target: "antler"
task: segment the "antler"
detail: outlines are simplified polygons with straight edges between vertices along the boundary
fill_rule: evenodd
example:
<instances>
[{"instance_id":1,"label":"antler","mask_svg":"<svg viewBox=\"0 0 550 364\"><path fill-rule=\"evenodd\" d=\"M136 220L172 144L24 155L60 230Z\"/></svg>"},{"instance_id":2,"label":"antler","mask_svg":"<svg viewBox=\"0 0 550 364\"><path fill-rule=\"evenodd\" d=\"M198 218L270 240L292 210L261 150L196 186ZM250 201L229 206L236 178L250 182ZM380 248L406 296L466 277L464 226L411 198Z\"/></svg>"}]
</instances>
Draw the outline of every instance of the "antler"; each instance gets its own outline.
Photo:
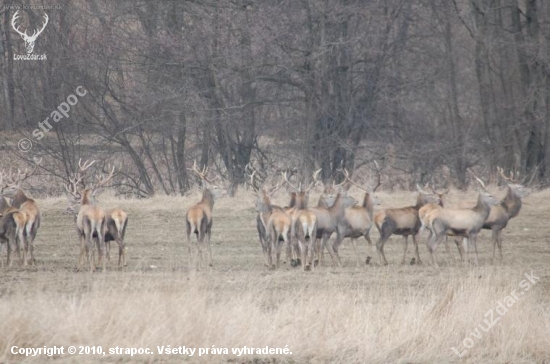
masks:
<instances>
[{"instance_id":1,"label":"antler","mask_svg":"<svg viewBox=\"0 0 550 364\"><path fill-rule=\"evenodd\" d=\"M312 176L313 179L309 186L306 188L305 192L309 192L318 182L319 175L322 170L322 168L313 173Z\"/></svg>"},{"instance_id":2,"label":"antler","mask_svg":"<svg viewBox=\"0 0 550 364\"><path fill-rule=\"evenodd\" d=\"M506 182L515 183L517 182L517 176L514 175L514 172L510 172L510 175L507 177L504 173L504 172L503 168L499 167L497 167L497 170L500 175Z\"/></svg>"},{"instance_id":3,"label":"antler","mask_svg":"<svg viewBox=\"0 0 550 364\"><path fill-rule=\"evenodd\" d=\"M9 171L6 175L2 171L2 183L5 176L8 181L6 186L20 186L21 183L29 177L33 175L42 161L41 157L40 159L34 159L35 164L33 169L29 172L27 167L23 172L18 168L16 173L12 172L12 167L11 165Z\"/></svg>"},{"instance_id":4,"label":"antler","mask_svg":"<svg viewBox=\"0 0 550 364\"><path fill-rule=\"evenodd\" d=\"M115 166L112 166L111 170L107 176L103 175L105 174L96 175L95 177L97 181L97 185L96 183L93 187L94 191L95 190L99 188L104 186L108 182L112 179L115 174Z\"/></svg>"},{"instance_id":5,"label":"antler","mask_svg":"<svg viewBox=\"0 0 550 364\"><path fill-rule=\"evenodd\" d=\"M292 185L288 179L287 172L285 171L286 172L281 172L281 174L283 178L284 182L286 182L290 187L296 191L299 191L300 189L293 185Z\"/></svg>"},{"instance_id":6,"label":"antler","mask_svg":"<svg viewBox=\"0 0 550 364\"><path fill-rule=\"evenodd\" d=\"M265 178L262 178L260 173L253 167L251 163L250 163L245 166L245 174L249 176L250 180L249 184L256 193L260 192L261 186L265 180ZM252 173L246 173L250 171L252 171Z\"/></svg>"},{"instance_id":7,"label":"antler","mask_svg":"<svg viewBox=\"0 0 550 364\"><path fill-rule=\"evenodd\" d=\"M211 183L219 177L218 175L216 178L211 179L207 178L208 171L208 167L206 166L203 167L202 171L200 171L198 170L196 160L194 160L194 163L192 168L188 168L188 170L195 172L201 179L209 183Z\"/></svg>"},{"instance_id":8,"label":"antler","mask_svg":"<svg viewBox=\"0 0 550 364\"><path fill-rule=\"evenodd\" d=\"M476 179L482 188L485 192L489 192L486 187L485 183L478 177L472 172L471 171L472 176Z\"/></svg>"},{"instance_id":9,"label":"antler","mask_svg":"<svg viewBox=\"0 0 550 364\"><path fill-rule=\"evenodd\" d=\"M14 30L23 37L23 39L31 41L35 40L42 32L45 28L48 23L49 19L48 15L46 13L44 16L45 21L41 29L39 30L35 30L31 36L27 36L27 31L26 29L24 33L19 30L19 27L16 26L16 21L19 17L18 14L19 10L17 10L12 19L12 23L11 23Z\"/></svg>"}]
</instances>

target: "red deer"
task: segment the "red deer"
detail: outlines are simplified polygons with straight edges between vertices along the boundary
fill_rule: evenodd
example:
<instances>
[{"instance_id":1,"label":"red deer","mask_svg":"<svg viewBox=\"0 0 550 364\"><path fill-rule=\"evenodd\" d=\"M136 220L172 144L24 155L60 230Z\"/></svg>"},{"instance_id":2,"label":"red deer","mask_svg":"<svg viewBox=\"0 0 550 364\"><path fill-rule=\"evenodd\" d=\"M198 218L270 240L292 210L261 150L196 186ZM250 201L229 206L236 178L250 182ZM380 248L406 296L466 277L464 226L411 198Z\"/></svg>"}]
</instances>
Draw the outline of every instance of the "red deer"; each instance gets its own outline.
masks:
<instances>
[{"instance_id":1,"label":"red deer","mask_svg":"<svg viewBox=\"0 0 550 364\"><path fill-rule=\"evenodd\" d=\"M421 225L418 213L420 208L427 204L434 203L438 201L437 197L430 193L424 191L417 185L419 194L415 205L401 208L394 208L381 211L374 216L375 223L380 233L380 237L376 245L378 255L381 265L387 265L387 261L383 249L385 242L394 234L404 236L404 251L401 264L405 264L406 254L408 242L408 236L412 235L415 248L416 258L419 264L421 263L418 250L417 235Z\"/></svg>"},{"instance_id":2,"label":"red deer","mask_svg":"<svg viewBox=\"0 0 550 364\"><path fill-rule=\"evenodd\" d=\"M125 253L125 241L124 243L126 229L128 220L127 214L121 208L114 208L105 211L106 221L106 230L105 237L106 253L108 262L110 263L110 242L115 241L118 245L119 248L118 263L119 268L127 265Z\"/></svg>"},{"instance_id":3,"label":"red deer","mask_svg":"<svg viewBox=\"0 0 550 364\"><path fill-rule=\"evenodd\" d=\"M7 177L9 180L3 191L4 196L12 199L11 205L19 210L25 218L24 226L19 235L19 243L23 251L23 265L31 264L35 264L34 253L34 241L41 222L41 215L37 205L36 201L28 197L20 187L21 183L35 172L40 162L38 161L31 172L18 170L17 173L12 173L11 168Z\"/></svg>"},{"instance_id":4,"label":"red deer","mask_svg":"<svg viewBox=\"0 0 550 364\"><path fill-rule=\"evenodd\" d=\"M351 180L348 172L344 168L343 172L346 180L365 192L362 205L360 206L355 206L345 209L344 217L341 222L337 227L337 236L333 246L334 253L338 256L338 250L341 243L345 238L350 238L353 246L357 261L357 267L362 263L358 253L356 239L363 235L371 248L373 245L370 237L370 233L373 223L374 206L380 205L380 200L374 194L376 190L381 184L381 176L378 169L378 179L377 184L374 188L368 187L364 187ZM366 262L369 264L371 256L367 256Z\"/></svg>"},{"instance_id":5,"label":"red deer","mask_svg":"<svg viewBox=\"0 0 550 364\"><path fill-rule=\"evenodd\" d=\"M432 186L431 190L433 194L439 198L439 203L431 203L425 205L419 209L419 218L421 222L421 226L417 236L421 236L425 229L426 229L425 218L431 211L438 209L445 208L445 203L446 197L450 189L450 188L445 189L447 190L441 191L442 190L436 191ZM448 239L445 237L445 246L447 253L451 253L448 243ZM431 233L428 239L430 239Z\"/></svg>"},{"instance_id":6,"label":"red deer","mask_svg":"<svg viewBox=\"0 0 550 364\"><path fill-rule=\"evenodd\" d=\"M11 254L16 251L19 256L19 260L21 260L19 245L17 241L20 233L24 228L25 220L25 216L18 210L14 208L9 208L4 211L0 220L0 254L2 253L4 243L7 247L7 266L11 268L13 260L11 258ZM0 257L2 267L4 267L4 260Z\"/></svg>"},{"instance_id":7,"label":"red deer","mask_svg":"<svg viewBox=\"0 0 550 364\"><path fill-rule=\"evenodd\" d=\"M258 179L258 172L250 164L246 166L247 171L253 172L249 174L250 179L249 183L255 194L256 195L255 208L257 212L256 221L260 244L262 248L263 256L264 254L265 265L270 268L272 267L270 253L271 255L270 237L267 229L268 222L274 209L281 210L283 209L281 207L271 204L271 196L283 185L280 183L270 188L263 186L264 179Z\"/></svg>"},{"instance_id":8,"label":"red deer","mask_svg":"<svg viewBox=\"0 0 550 364\"><path fill-rule=\"evenodd\" d=\"M469 243L473 244L475 251L475 264L478 265L477 248L476 240L478 235L491 211L491 206L496 204L500 201L493 196L486 190L485 185L479 178L475 177L478 181L482 189L479 193L476 205L470 209L448 209L446 208L434 210L426 216L427 222L426 226L430 230L432 234L427 244L431 256L431 260L434 265L438 267L435 251L438 245L447 234L463 238L464 250L467 255Z\"/></svg>"},{"instance_id":9,"label":"red deer","mask_svg":"<svg viewBox=\"0 0 550 364\"><path fill-rule=\"evenodd\" d=\"M317 255L321 260L322 252L326 247L329 252L333 266L336 265L341 266L341 262L339 256L334 252L332 244L327 243L329 238L333 234L343 218L346 208L354 206L358 201L344 193L338 193L334 202L331 207L315 207L308 209L314 213L317 219L316 249ZM321 244L317 243L321 238Z\"/></svg>"},{"instance_id":10,"label":"red deer","mask_svg":"<svg viewBox=\"0 0 550 364\"><path fill-rule=\"evenodd\" d=\"M509 176L505 176L503 168L497 167L498 172L501 177L507 184L507 192L504 198L495 206L491 206L491 210L489 215L485 221L482 229L492 230L493 252L493 262L495 259L496 248L498 248L500 259L502 262L502 231L507 225L510 220L518 215L522 206L522 199L530 195L531 190L515 180L513 173ZM466 202L459 207L471 207L474 203ZM461 258L463 253L461 247L458 245Z\"/></svg>"},{"instance_id":11,"label":"red deer","mask_svg":"<svg viewBox=\"0 0 550 364\"><path fill-rule=\"evenodd\" d=\"M313 173L312 181L307 188L300 184L299 187L293 186L288 179L286 173L283 173L283 177L286 183L292 188L291 199L291 208L287 209L287 213L291 216L291 244L294 248L295 252L300 254L300 259L296 260L296 264L300 263L304 270L313 269L315 262L315 256L319 249L315 245L317 233L317 217L308 207L309 195L310 191L315 187L318 182L318 178L321 168ZM308 254L311 258L308 263Z\"/></svg>"},{"instance_id":12,"label":"red deer","mask_svg":"<svg viewBox=\"0 0 550 364\"><path fill-rule=\"evenodd\" d=\"M209 265L213 266L211 246L211 231L213 222L212 213L215 200L227 194L227 190L218 186L213 183L214 179L207 178L208 170L206 166L200 171L197 168L196 160L190 170L196 173L203 182L203 189L202 198L200 202L189 208L186 214L186 232L188 243L189 267L191 268L192 251L191 244L191 233L195 234L197 238L197 247L199 258L197 265L199 269L202 265L202 248L205 238L209 254Z\"/></svg>"},{"instance_id":13,"label":"red deer","mask_svg":"<svg viewBox=\"0 0 550 364\"><path fill-rule=\"evenodd\" d=\"M106 252L105 241L105 236L107 229L107 224L105 212L102 208L95 204L94 197L97 189L103 186L113 178L115 170L114 166L107 176L103 176L97 177L98 182L89 188L83 188L83 184L84 173L96 162L93 160L83 162L79 159L79 172L74 173L69 179L69 183L64 185L68 193L69 203L68 210L76 214L76 229L79 237L81 249L79 259L79 266L82 267L84 256L85 256L91 272L95 271L95 266L93 254L94 248L94 238L96 243L99 257L99 263L105 272L105 256ZM92 257L90 260L90 253L92 253Z\"/></svg>"}]
</instances>

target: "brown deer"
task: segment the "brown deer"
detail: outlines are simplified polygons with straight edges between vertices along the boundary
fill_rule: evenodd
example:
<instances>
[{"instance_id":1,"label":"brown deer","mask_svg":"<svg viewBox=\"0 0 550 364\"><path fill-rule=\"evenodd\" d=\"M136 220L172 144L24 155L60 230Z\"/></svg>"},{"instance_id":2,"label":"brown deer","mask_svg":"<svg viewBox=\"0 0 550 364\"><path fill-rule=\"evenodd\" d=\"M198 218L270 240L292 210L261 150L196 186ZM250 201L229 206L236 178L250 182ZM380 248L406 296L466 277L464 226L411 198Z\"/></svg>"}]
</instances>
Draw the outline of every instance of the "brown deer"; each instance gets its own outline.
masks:
<instances>
[{"instance_id":1,"label":"brown deer","mask_svg":"<svg viewBox=\"0 0 550 364\"><path fill-rule=\"evenodd\" d=\"M191 267L192 251L191 244L191 233L195 234L197 238L197 247L199 258L196 266L201 269L202 263L202 248L205 238L209 254L209 265L213 266L211 246L211 231L213 222L212 213L215 200L227 194L227 190L212 183L216 180L207 178L208 168L205 166L200 172L197 168L196 160L193 166L190 170L196 173L203 183L203 189L202 198L200 202L189 208L186 214L186 232L188 243L189 267Z\"/></svg>"},{"instance_id":2,"label":"brown deer","mask_svg":"<svg viewBox=\"0 0 550 364\"><path fill-rule=\"evenodd\" d=\"M438 197L439 201L436 203L431 203L427 204L420 208L418 212L419 214L419 218L421 222L421 226L419 230L418 234L419 238L426 229L426 224L425 217L432 211L437 209L441 209L445 207L445 201L448 193L450 189L450 187L445 190L435 190L433 185L431 188L432 193ZM445 241L445 247L448 254L451 254L450 249L448 243L448 239L446 236ZM430 239L431 233L428 239Z\"/></svg>"},{"instance_id":3,"label":"brown deer","mask_svg":"<svg viewBox=\"0 0 550 364\"><path fill-rule=\"evenodd\" d=\"M438 245L446 235L451 235L463 238L464 251L467 255L469 243L473 244L475 251L475 265L478 266L477 245L477 236L483 225L490 213L492 206L497 204L499 200L488 192L483 182L479 178L475 177L482 189L479 193L476 205L470 209L448 209L446 208L433 210L426 216L427 222L427 227L432 234L427 244L431 257L432 263L438 268L437 260L435 254Z\"/></svg>"},{"instance_id":4,"label":"brown deer","mask_svg":"<svg viewBox=\"0 0 550 364\"><path fill-rule=\"evenodd\" d=\"M93 255L94 249L94 240L95 240L98 252L99 262L105 272L105 258L106 252L105 239L105 235L107 231L107 222L105 211L95 203L94 197L98 189L102 187L106 184L113 178L115 171L115 167L113 167L107 176L97 176L97 184L92 184L90 188L85 188L84 180L84 174L95 162L95 160L83 162L79 159L79 172L74 173L69 179L69 183L64 185L68 193L69 203L67 210L73 212L76 216L76 229L79 237L81 249L80 248L79 265L81 268L85 254L91 272L95 271L95 264ZM90 260L90 253L92 253L92 257Z\"/></svg>"},{"instance_id":5,"label":"brown deer","mask_svg":"<svg viewBox=\"0 0 550 364\"><path fill-rule=\"evenodd\" d=\"M291 216L291 244L294 248L296 255L300 254L300 259L296 259L296 265L301 264L304 270L313 269L315 264L315 255L319 252L316 246L317 228L317 217L308 207L309 195L310 191L317 185L321 168L313 173L312 182L306 187L301 184L297 187L291 184L287 177L286 173L283 173L283 178L292 190L291 195L291 207L285 211ZM308 262L308 254L312 259Z\"/></svg>"},{"instance_id":6,"label":"brown deer","mask_svg":"<svg viewBox=\"0 0 550 364\"><path fill-rule=\"evenodd\" d=\"M34 241L41 222L41 216L40 211L35 200L28 197L20 186L22 182L35 173L41 161L35 161L34 169L30 172L26 169L23 173L20 169L14 174L11 169L6 177L8 180L7 184L3 184L3 196L7 197L12 199L11 204L14 208L18 209L25 219L24 227L19 234L19 243L23 251L23 265L31 264L35 264L34 251ZM2 180L5 178L3 174Z\"/></svg>"},{"instance_id":7,"label":"brown deer","mask_svg":"<svg viewBox=\"0 0 550 364\"><path fill-rule=\"evenodd\" d=\"M6 245L7 253L7 266L11 268L13 260L11 258L11 254L16 251L21 262L20 251L18 241L21 231L23 231L25 226L26 216L17 209L9 207L3 211L2 216L0 219L0 254L2 253L3 245ZM4 267L4 260L0 257L2 267Z\"/></svg>"},{"instance_id":8,"label":"brown deer","mask_svg":"<svg viewBox=\"0 0 550 364\"><path fill-rule=\"evenodd\" d=\"M271 246L269 246L270 242L267 228L268 222L274 209L282 210L281 207L271 204L271 196L281 187L281 183L278 184L270 188L264 187L264 179L258 179L258 172L250 163L245 169L250 172L249 176L250 180L249 184L253 190L256 197L255 208L257 212L256 221L257 229L260 243L264 257L266 267L271 268L270 257Z\"/></svg>"},{"instance_id":9,"label":"brown deer","mask_svg":"<svg viewBox=\"0 0 550 364\"><path fill-rule=\"evenodd\" d=\"M365 192L362 205L350 207L345 209L344 216L337 228L337 236L333 246L334 253L338 256L338 250L341 243L345 238L350 238L353 246L357 261L357 267L362 263L358 253L356 239L362 236L367 240L369 247L373 247L372 241L370 237L370 233L373 223L374 206L380 205L380 200L374 194L376 190L381 184L381 177L379 169L377 169L378 175L377 185L374 188L370 187L364 187L351 180L348 171L344 169L343 173L346 181ZM366 262L370 262L370 256L367 256Z\"/></svg>"},{"instance_id":10,"label":"brown deer","mask_svg":"<svg viewBox=\"0 0 550 364\"><path fill-rule=\"evenodd\" d=\"M316 249L317 255L321 260L322 253L325 248L329 251L333 265L341 266L341 261L339 257L335 252L332 245L327 243L330 236L334 233L344 217L345 209L356 205L358 201L352 197L343 192L339 192L336 196L334 203L329 207L315 207L308 209L314 213L317 219ZM321 242L319 245L319 239Z\"/></svg>"},{"instance_id":11,"label":"brown deer","mask_svg":"<svg viewBox=\"0 0 550 364\"><path fill-rule=\"evenodd\" d=\"M404 251L401 264L405 264L406 254L408 242L408 236L412 235L415 247L416 261L421 264L418 248L417 235L421 225L418 213L419 209L425 205L438 202L438 198L434 195L421 189L419 185L416 186L419 193L416 204L408 207L387 209L379 212L375 215L374 220L380 235L380 237L376 245L378 255L381 265L387 265L387 261L383 249L385 242L394 234L404 236Z\"/></svg>"},{"instance_id":12,"label":"brown deer","mask_svg":"<svg viewBox=\"0 0 550 364\"><path fill-rule=\"evenodd\" d=\"M104 238L105 240L107 260L110 264L110 242L115 240L119 248L118 263L119 268L127 265L125 253L125 233L128 221L128 217L125 211L119 208L113 208L105 211L106 221L106 230Z\"/></svg>"},{"instance_id":13,"label":"brown deer","mask_svg":"<svg viewBox=\"0 0 550 364\"><path fill-rule=\"evenodd\" d=\"M507 184L507 192L504 198L495 206L491 206L491 210L489 215L484 223L482 229L492 230L493 252L493 262L495 259L496 248L498 247L500 259L502 262L502 231L507 225L510 220L518 215L522 206L522 199L530 195L531 189L526 187L517 181L512 172L509 176L505 176L503 168L497 167L497 171L501 177ZM458 204L457 208L472 208L476 202L463 202ZM456 242L461 259L464 259L462 247L457 240Z\"/></svg>"}]
</instances>

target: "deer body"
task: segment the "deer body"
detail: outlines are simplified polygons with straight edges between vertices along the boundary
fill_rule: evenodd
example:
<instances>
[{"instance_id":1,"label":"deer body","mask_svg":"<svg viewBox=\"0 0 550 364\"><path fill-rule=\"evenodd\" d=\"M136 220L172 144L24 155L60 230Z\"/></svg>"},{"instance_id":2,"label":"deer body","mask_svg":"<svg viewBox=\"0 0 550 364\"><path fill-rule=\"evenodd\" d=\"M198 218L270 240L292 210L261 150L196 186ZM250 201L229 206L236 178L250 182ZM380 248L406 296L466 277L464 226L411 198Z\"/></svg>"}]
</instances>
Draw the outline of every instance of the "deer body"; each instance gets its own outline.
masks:
<instances>
[{"instance_id":1,"label":"deer body","mask_svg":"<svg viewBox=\"0 0 550 364\"><path fill-rule=\"evenodd\" d=\"M88 161L78 160L79 171L74 173L69 179L69 183L64 185L69 195L68 194L69 203L68 210L76 215L76 230L79 237L80 244L79 267L82 267L85 254L91 272L95 271L94 252L94 241L96 242L99 258L99 263L105 273L106 259L106 247L105 238L107 234L107 217L104 210L95 204L94 197L99 189L107 184L113 178L115 171L114 165L108 175L95 175L97 182L89 188L85 188L84 178L84 174L95 162L95 160ZM90 260L90 252L93 254Z\"/></svg>"},{"instance_id":2,"label":"deer body","mask_svg":"<svg viewBox=\"0 0 550 364\"><path fill-rule=\"evenodd\" d=\"M127 214L121 208L113 208L105 211L106 221L106 231L105 235L106 253L108 261L110 262L110 241L116 241L119 248L118 265L119 267L127 265L125 254L125 246L124 242L125 232L128 220Z\"/></svg>"},{"instance_id":3,"label":"deer body","mask_svg":"<svg viewBox=\"0 0 550 364\"><path fill-rule=\"evenodd\" d=\"M334 203L330 208L311 208L311 212L313 212L317 218L317 237L322 239L320 250L321 251L326 247L331 257L333 265L336 264L341 267L341 260L334 250L332 245L326 243L330 236L334 233L344 217L345 209L356 204L357 200L349 196L342 194L338 194Z\"/></svg>"},{"instance_id":4,"label":"deer body","mask_svg":"<svg viewBox=\"0 0 550 364\"><path fill-rule=\"evenodd\" d=\"M91 197L91 190L87 189L82 192L81 204L76 217L76 229L79 237L81 249L79 259L79 265L82 266L84 255L86 256L87 263L90 264L90 272L95 271L95 265L93 255L94 246L93 242L95 237L99 258L99 263L105 272L105 236L107 229L106 218L104 210L95 204ZM90 252L92 252L92 257L90 260Z\"/></svg>"},{"instance_id":5,"label":"deer body","mask_svg":"<svg viewBox=\"0 0 550 364\"><path fill-rule=\"evenodd\" d=\"M291 230L291 217L285 212L276 208L274 211L273 209L267 224L267 231L268 237L267 248L268 266L273 269L279 269L280 257L283 243L290 247L291 242L290 238Z\"/></svg>"},{"instance_id":6,"label":"deer body","mask_svg":"<svg viewBox=\"0 0 550 364\"><path fill-rule=\"evenodd\" d=\"M425 205L431 203L438 201L434 195L419 191L416 205L400 208L387 209L376 214L375 219L375 223L380 233L380 238L376 245L377 251L381 265L387 265L387 261L383 249L384 244L393 234L404 236L404 251L401 264L405 263L406 254L408 242L408 236L412 234L415 247L416 258L419 264L421 263L418 250L417 235L421 225L418 213L419 209Z\"/></svg>"},{"instance_id":7,"label":"deer body","mask_svg":"<svg viewBox=\"0 0 550 364\"><path fill-rule=\"evenodd\" d=\"M27 197L23 190L17 187L10 187L4 190L4 196L12 198L12 207L19 209L25 218L24 226L20 232L19 237L20 244L22 245L23 255L23 265L31 264L35 264L34 253L34 241L41 222L41 215L35 200Z\"/></svg>"},{"instance_id":8,"label":"deer body","mask_svg":"<svg viewBox=\"0 0 550 364\"><path fill-rule=\"evenodd\" d=\"M364 236L370 246L372 247L372 242L370 236L370 231L373 225L374 205L380 205L379 199L366 191L364 197L362 206L356 206L345 209L344 216L341 222L337 227L337 236L333 246L336 255L338 252L339 246L345 238L350 238L352 243L357 260L357 265L360 266L360 260L357 248L356 239L362 236ZM370 261L369 256L366 260Z\"/></svg>"},{"instance_id":9,"label":"deer body","mask_svg":"<svg viewBox=\"0 0 550 364\"><path fill-rule=\"evenodd\" d=\"M435 255L435 251L438 245L447 234L464 238L464 248L467 254L468 246L468 242L472 243L475 249L475 264L478 265L476 240L479 232L490 213L491 205L498 203L498 199L487 193L480 193L476 205L471 209L440 209L432 211L427 217L427 226L430 230L432 234L428 243L428 250L430 251L432 263L437 267L437 261Z\"/></svg>"},{"instance_id":10,"label":"deer body","mask_svg":"<svg viewBox=\"0 0 550 364\"><path fill-rule=\"evenodd\" d=\"M21 261L19 246L17 240L24 228L26 216L17 209L8 207L9 208L4 209L0 221L0 254L3 249L3 245L7 245L7 266L11 268L13 260L11 258L12 252L17 252ZM0 258L2 268L4 265L4 261Z\"/></svg>"}]
</instances>

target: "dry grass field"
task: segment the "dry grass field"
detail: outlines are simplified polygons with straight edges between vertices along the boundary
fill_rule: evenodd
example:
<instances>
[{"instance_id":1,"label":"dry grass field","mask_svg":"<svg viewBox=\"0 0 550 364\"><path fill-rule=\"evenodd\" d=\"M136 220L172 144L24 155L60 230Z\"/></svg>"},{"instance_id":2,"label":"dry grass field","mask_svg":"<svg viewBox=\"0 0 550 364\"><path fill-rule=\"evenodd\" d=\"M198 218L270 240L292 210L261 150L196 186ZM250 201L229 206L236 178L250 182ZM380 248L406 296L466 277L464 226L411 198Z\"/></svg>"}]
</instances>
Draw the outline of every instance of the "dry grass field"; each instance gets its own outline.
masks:
<instances>
[{"instance_id":1,"label":"dry grass field","mask_svg":"<svg viewBox=\"0 0 550 364\"><path fill-rule=\"evenodd\" d=\"M491 258L490 232L484 230L478 241L480 256L480 268L460 263L453 243L451 257L439 246L439 269L430 265L423 235L420 248L423 266L400 265L402 246L401 237L392 237L385 248L389 266L381 267L375 254L372 266L356 267L351 244L345 242L342 250L344 268L322 267L310 273L284 264L279 271L269 271L264 266L256 231L253 197L245 191L235 198L217 201L214 210L213 245L214 267L195 273L188 271L184 218L186 209L198 200L198 193L192 197L159 197L149 200L117 200L105 194L98 201L103 207L120 206L128 212L127 252L128 266L120 271L113 266L105 273L77 272L79 248L72 217L65 212L65 198L38 200L43 212L43 222L35 243L37 266L0 270L0 363L59 361L68 363L109 362L302 363L550 363L550 189L528 196L519 215L504 231L504 262L493 264ZM11 347L48 347L55 346L101 346L104 351L116 347L151 348L152 355L66 355L25 357L11 354ZM158 355L157 346L201 348L229 348L229 355ZM501 318L486 332L478 327L491 319L488 313L515 290L518 299ZM233 355L230 348L289 348L291 355ZM381 192L383 207L394 207L413 203L415 195L409 192L387 194ZM540 279L527 291L521 290L520 283L531 270ZM367 243L360 239L360 250L363 261L367 253ZM460 358L451 348L464 352L464 339L471 348ZM453 190L449 200L456 201L463 196ZM282 193L275 200L285 205L287 199ZM116 246L112 251L112 262L117 262ZM410 241L408 259L414 255ZM376 242L378 232L371 233Z\"/></svg>"}]
</instances>

